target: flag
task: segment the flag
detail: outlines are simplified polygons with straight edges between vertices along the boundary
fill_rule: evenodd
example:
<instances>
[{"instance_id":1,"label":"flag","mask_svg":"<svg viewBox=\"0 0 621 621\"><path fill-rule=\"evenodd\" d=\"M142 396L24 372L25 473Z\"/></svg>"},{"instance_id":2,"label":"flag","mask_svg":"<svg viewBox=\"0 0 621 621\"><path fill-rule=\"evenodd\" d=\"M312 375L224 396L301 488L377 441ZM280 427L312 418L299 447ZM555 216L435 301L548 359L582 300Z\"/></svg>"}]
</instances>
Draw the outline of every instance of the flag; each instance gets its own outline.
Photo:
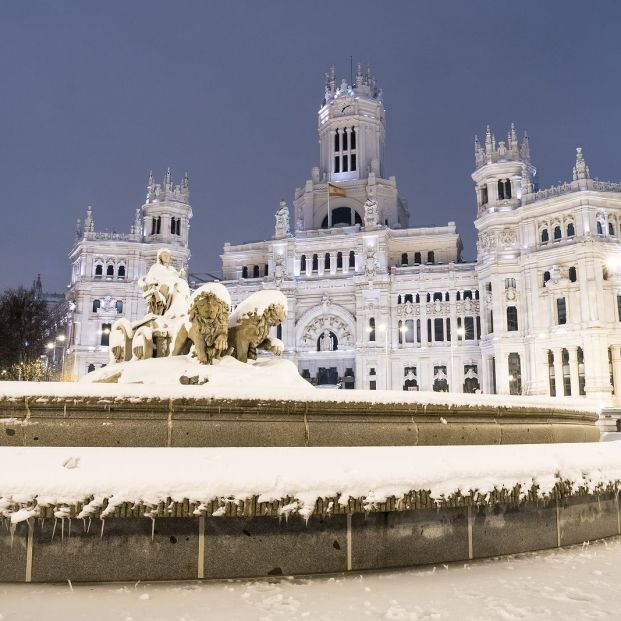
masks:
<instances>
[{"instance_id":1,"label":"flag","mask_svg":"<svg viewBox=\"0 0 621 621\"><path fill-rule=\"evenodd\" d=\"M329 197L346 197L346 194L344 190L340 187L334 184L330 183L328 183L328 189Z\"/></svg>"}]
</instances>

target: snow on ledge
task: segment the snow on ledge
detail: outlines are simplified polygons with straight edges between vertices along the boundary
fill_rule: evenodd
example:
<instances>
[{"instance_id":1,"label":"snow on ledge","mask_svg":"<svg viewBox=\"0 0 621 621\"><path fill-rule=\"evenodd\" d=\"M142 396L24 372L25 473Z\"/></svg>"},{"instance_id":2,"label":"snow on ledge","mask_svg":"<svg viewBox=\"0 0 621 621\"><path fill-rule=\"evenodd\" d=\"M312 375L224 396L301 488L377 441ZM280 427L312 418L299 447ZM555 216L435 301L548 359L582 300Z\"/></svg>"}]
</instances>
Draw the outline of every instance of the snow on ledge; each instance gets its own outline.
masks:
<instances>
[{"instance_id":1,"label":"snow on ledge","mask_svg":"<svg viewBox=\"0 0 621 621\"><path fill-rule=\"evenodd\" d=\"M203 365L187 356L177 356L108 366L94 372L95 377L104 377L119 368L124 367L122 384L53 382L0 382L0 400L15 401L33 397L39 402L52 401L56 399L100 399L106 401L156 399L220 399L229 400L242 399L266 401L295 401L400 405L500 408L542 408L565 411L600 413L602 405L583 399L476 394L467 394L409 391L316 389L300 376L295 365L289 360L267 357L248 364L241 363L230 357L224 357L213 365ZM199 377L199 381L209 380L199 385L183 385L178 381L182 375Z\"/></svg>"},{"instance_id":2,"label":"snow on ledge","mask_svg":"<svg viewBox=\"0 0 621 621\"><path fill-rule=\"evenodd\" d=\"M259 502L289 500L289 509L307 517L312 515L317 499L338 497L343 505L350 499L362 499L367 507L394 497L399 498L413 491L428 491L434 500L440 501L459 493L467 496L472 490L483 496L520 486L524 495L536 484L539 499L551 494L556 484L569 482L573 491L580 489L593 493L610 486L618 488L621 477L621 452L619 443L611 442L575 444L537 445L403 447L261 448L28 448L6 447L0 449L0 514L15 523L39 515L41 507L53 507L55 517L69 517L69 506L86 503L78 517L109 516L122 503L141 504L151 508L169 499L205 505L213 501L245 501L257 496Z\"/></svg>"}]
</instances>

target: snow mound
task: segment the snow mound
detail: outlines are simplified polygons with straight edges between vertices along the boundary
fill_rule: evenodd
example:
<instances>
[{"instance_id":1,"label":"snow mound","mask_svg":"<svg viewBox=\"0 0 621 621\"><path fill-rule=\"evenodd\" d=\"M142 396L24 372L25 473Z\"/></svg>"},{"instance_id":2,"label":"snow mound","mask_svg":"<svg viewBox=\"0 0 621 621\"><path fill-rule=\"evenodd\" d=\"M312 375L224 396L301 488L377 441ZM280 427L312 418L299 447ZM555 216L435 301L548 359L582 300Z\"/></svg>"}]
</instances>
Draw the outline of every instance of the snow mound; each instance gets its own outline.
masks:
<instances>
[{"instance_id":1,"label":"snow mound","mask_svg":"<svg viewBox=\"0 0 621 621\"><path fill-rule=\"evenodd\" d=\"M277 290L264 290L253 293L240 303L230 315L229 324L230 327L237 325L241 319L255 312L260 316L268 306L280 304L287 311L287 300L285 295L281 292Z\"/></svg>"},{"instance_id":2,"label":"snow mound","mask_svg":"<svg viewBox=\"0 0 621 621\"><path fill-rule=\"evenodd\" d=\"M181 388L182 384L199 384L201 393L210 396L216 392L220 395L228 395L232 398L271 388L282 392L283 397L292 393L311 392L316 390L299 375L297 368L292 362L271 357L243 363L230 356L217 359L210 365L202 364L190 356L172 356L113 364L92 372L81 378L80 383L148 384L162 386L177 386ZM170 396L175 396L173 391Z\"/></svg>"}]
</instances>

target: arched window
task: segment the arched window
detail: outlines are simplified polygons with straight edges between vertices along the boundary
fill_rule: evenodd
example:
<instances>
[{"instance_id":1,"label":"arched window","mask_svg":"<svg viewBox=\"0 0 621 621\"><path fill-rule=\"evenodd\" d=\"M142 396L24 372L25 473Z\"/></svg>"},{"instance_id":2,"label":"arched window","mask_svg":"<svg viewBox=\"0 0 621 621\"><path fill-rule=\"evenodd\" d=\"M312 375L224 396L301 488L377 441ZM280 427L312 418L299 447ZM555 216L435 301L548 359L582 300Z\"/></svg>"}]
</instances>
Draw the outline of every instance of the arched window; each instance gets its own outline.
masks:
<instances>
[{"instance_id":1,"label":"arched window","mask_svg":"<svg viewBox=\"0 0 621 621\"><path fill-rule=\"evenodd\" d=\"M401 258L401 265L403 266L407 266L408 264L408 254L406 253L402 253Z\"/></svg>"},{"instance_id":2,"label":"arched window","mask_svg":"<svg viewBox=\"0 0 621 621\"><path fill-rule=\"evenodd\" d=\"M351 268L355 269L355 254L353 250L349 252L349 268Z\"/></svg>"},{"instance_id":3,"label":"arched window","mask_svg":"<svg viewBox=\"0 0 621 621\"><path fill-rule=\"evenodd\" d=\"M415 296L415 303L420 303L420 297L418 293Z\"/></svg>"},{"instance_id":4,"label":"arched window","mask_svg":"<svg viewBox=\"0 0 621 621\"><path fill-rule=\"evenodd\" d=\"M434 292L433 297L433 301L442 301L442 293L440 292Z\"/></svg>"},{"instance_id":5,"label":"arched window","mask_svg":"<svg viewBox=\"0 0 621 621\"><path fill-rule=\"evenodd\" d=\"M401 344L403 343L403 335L405 331L405 327L402 320L398 320L398 343Z\"/></svg>"},{"instance_id":6,"label":"arched window","mask_svg":"<svg viewBox=\"0 0 621 621\"><path fill-rule=\"evenodd\" d=\"M470 290L465 290L463 294L463 299L466 300L472 300L472 291Z\"/></svg>"},{"instance_id":7,"label":"arched window","mask_svg":"<svg viewBox=\"0 0 621 621\"><path fill-rule=\"evenodd\" d=\"M306 264L306 255L301 255L300 264L300 271L302 272L306 272L307 267Z\"/></svg>"},{"instance_id":8,"label":"arched window","mask_svg":"<svg viewBox=\"0 0 621 621\"><path fill-rule=\"evenodd\" d=\"M518 321L517 306L507 306L507 331L518 331Z\"/></svg>"},{"instance_id":9,"label":"arched window","mask_svg":"<svg viewBox=\"0 0 621 621\"><path fill-rule=\"evenodd\" d=\"M349 207L338 207L331 210L330 219L331 219L332 227L336 227L351 226L357 224L362 224L362 219L356 210ZM326 215L322 222L321 228L328 228L328 215Z\"/></svg>"},{"instance_id":10,"label":"arched window","mask_svg":"<svg viewBox=\"0 0 621 621\"><path fill-rule=\"evenodd\" d=\"M431 302L431 294L428 292L426 295L426 301L427 303Z\"/></svg>"},{"instance_id":11,"label":"arched window","mask_svg":"<svg viewBox=\"0 0 621 621\"><path fill-rule=\"evenodd\" d=\"M375 320L374 316L369 319L369 324L367 329L369 334L369 341L375 341L376 339Z\"/></svg>"},{"instance_id":12,"label":"arched window","mask_svg":"<svg viewBox=\"0 0 621 621\"><path fill-rule=\"evenodd\" d=\"M554 230L553 235L554 240L560 240L562 236L561 227L559 226L555 226Z\"/></svg>"},{"instance_id":13,"label":"arched window","mask_svg":"<svg viewBox=\"0 0 621 621\"><path fill-rule=\"evenodd\" d=\"M449 292L446 292L445 295L445 300L446 302L450 301L450 296Z\"/></svg>"},{"instance_id":14,"label":"arched window","mask_svg":"<svg viewBox=\"0 0 621 621\"><path fill-rule=\"evenodd\" d=\"M462 292L458 291L456 293L456 301L460 301L461 299L461 293Z\"/></svg>"},{"instance_id":15,"label":"arched window","mask_svg":"<svg viewBox=\"0 0 621 621\"><path fill-rule=\"evenodd\" d=\"M318 256L317 254L313 254L312 259L312 270L313 272L317 272L318 270Z\"/></svg>"},{"instance_id":16,"label":"arched window","mask_svg":"<svg viewBox=\"0 0 621 621\"><path fill-rule=\"evenodd\" d=\"M412 303L413 301L413 299L412 294L406 294L405 297L404 302L407 303Z\"/></svg>"},{"instance_id":17,"label":"arched window","mask_svg":"<svg viewBox=\"0 0 621 621\"><path fill-rule=\"evenodd\" d=\"M176 234L176 223L177 219L173 217L170 221L170 228L171 234Z\"/></svg>"},{"instance_id":18,"label":"arched window","mask_svg":"<svg viewBox=\"0 0 621 621\"><path fill-rule=\"evenodd\" d=\"M176 235L180 235L181 231L181 220L182 219L178 218L176 224L176 228L175 233Z\"/></svg>"},{"instance_id":19,"label":"arched window","mask_svg":"<svg viewBox=\"0 0 621 621\"><path fill-rule=\"evenodd\" d=\"M564 396L571 396L571 381L570 372L569 353L567 349L563 348L562 351L562 364L563 384L563 388Z\"/></svg>"},{"instance_id":20,"label":"arched window","mask_svg":"<svg viewBox=\"0 0 621 621\"><path fill-rule=\"evenodd\" d=\"M511 199L512 195L511 186L511 181L508 179L502 179L498 181L498 196L499 200Z\"/></svg>"},{"instance_id":21,"label":"arched window","mask_svg":"<svg viewBox=\"0 0 621 621\"><path fill-rule=\"evenodd\" d=\"M414 257L414 262L415 264L419 264L422 263L421 253L419 252L415 252Z\"/></svg>"},{"instance_id":22,"label":"arched window","mask_svg":"<svg viewBox=\"0 0 621 621\"><path fill-rule=\"evenodd\" d=\"M123 312L123 301L121 300L117 300L115 304L116 311L119 315L120 314Z\"/></svg>"},{"instance_id":23,"label":"arched window","mask_svg":"<svg viewBox=\"0 0 621 621\"><path fill-rule=\"evenodd\" d=\"M402 297L400 293L397 297L397 304L400 305L402 304Z\"/></svg>"},{"instance_id":24,"label":"arched window","mask_svg":"<svg viewBox=\"0 0 621 621\"><path fill-rule=\"evenodd\" d=\"M117 273L118 278L120 279L124 279L126 275L126 269L124 265L120 265L118 268Z\"/></svg>"},{"instance_id":25,"label":"arched window","mask_svg":"<svg viewBox=\"0 0 621 621\"><path fill-rule=\"evenodd\" d=\"M541 231L541 242L543 243L547 243L549 240L549 236L548 229L546 228Z\"/></svg>"},{"instance_id":26,"label":"arched window","mask_svg":"<svg viewBox=\"0 0 621 621\"><path fill-rule=\"evenodd\" d=\"M432 264L436 263L435 262L435 255L434 251L429 251L427 254L427 263Z\"/></svg>"},{"instance_id":27,"label":"arched window","mask_svg":"<svg viewBox=\"0 0 621 621\"><path fill-rule=\"evenodd\" d=\"M254 265L253 268L253 278L259 278L260 274L260 270L258 265Z\"/></svg>"},{"instance_id":28,"label":"arched window","mask_svg":"<svg viewBox=\"0 0 621 621\"><path fill-rule=\"evenodd\" d=\"M114 265L112 264L108 264L107 267L106 271L106 275L109 277L114 276Z\"/></svg>"},{"instance_id":29,"label":"arched window","mask_svg":"<svg viewBox=\"0 0 621 621\"><path fill-rule=\"evenodd\" d=\"M343 265L343 256L341 251L337 252L337 266L336 264L337 269L342 269Z\"/></svg>"},{"instance_id":30,"label":"arched window","mask_svg":"<svg viewBox=\"0 0 621 621\"><path fill-rule=\"evenodd\" d=\"M97 278L101 278L103 274L103 266L101 263L97 263L95 267L95 277Z\"/></svg>"},{"instance_id":31,"label":"arched window","mask_svg":"<svg viewBox=\"0 0 621 621\"><path fill-rule=\"evenodd\" d=\"M161 230L161 218L159 215L158 217L154 217L152 220L152 235L159 234L160 234Z\"/></svg>"},{"instance_id":32,"label":"arched window","mask_svg":"<svg viewBox=\"0 0 621 621\"><path fill-rule=\"evenodd\" d=\"M578 347L577 351L578 373L579 395L584 396L586 395L585 386L585 373L584 354L582 348Z\"/></svg>"},{"instance_id":33,"label":"arched window","mask_svg":"<svg viewBox=\"0 0 621 621\"><path fill-rule=\"evenodd\" d=\"M614 227L613 223L609 221L608 224L608 232L610 236L614 236L615 234Z\"/></svg>"},{"instance_id":34,"label":"arched window","mask_svg":"<svg viewBox=\"0 0 621 621\"><path fill-rule=\"evenodd\" d=\"M556 382L554 364L554 355L552 351L548 349L548 370L549 384L550 396L556 396Z\"/></svg>"},{"instance_id":35,"label":"arched window","mask_svg":"<svg viewBox=\"0 0 621 621\"><path fill-rule=\"evenodd\" d=\"M575 228L574 224L570 222L567 226L567 237L571 237L575 236Z\"/></svg>"},{"instance_id":36,"label":"arched window","mask_svg":"<svg viewBox=\"0 0 621 621\"><path fill-rule=\"evenodd\" d=\"M549 271L545 271L543 275L543 284L545 287L545 284L549 281L551 276Z\"/></svg>"},{"instance_id":37,"label":"arched window","mask_svg":"<svg viewBox=\"0 0 621 621\"><path fill-rule=\"evenodd\" d=\"M475 300L479 300L479 290L475 290Z\"/></svg>"},{"instance_id":38,"label":"arched window","mask_svg":"<svg viewBox=\"0 0 621 621\"><path fill-rule=\"evenodd\" d=\"M326 270L330 270L330 255L329 253L325 253L324 262L324 269Z\"/></svg>"},{"instance_id":39,"label":"arched window","mask_svg":"<svg viewBox=\"0 0 621 621\"><path fill-rule=\"evenodd\" d=\"M101 301L98 299L94 299L92 305L92 312L97 312L97 311L101 306Z\"/></svg>"},{"instance_id":40,"label":"arched window","mask_svg":"<svg viewBox=\"0 0 621 621\"><path fill-rule=\"evenodd\" d=\"M605 264L602 268L602 276L603 280L608 280L609 274L608 269L606 265Z\"/></svg>"},{"instance_id":41,"label":"arched window","mask_svg":"<svg viewBox=\"0 0 621 621\"><path fill-rule=\"evenodd\" d=\"M242 269L242 278L248 278L248 267L246 266L245 265Z\"/></svg>"},{"instance_id":42,"label":"arched window","mask_svg":"<svg viewBox=\"0 0 621 621\"><path fill-rule=\"evenodd\" d=\"M603 235L603 226L601 221L599 220L597 220L596 230L598 235Z\"/></svg>"},{"instance_id":43,"label":"arched window","mask_svg":"<svg viewBox=\"0 0 621 621\"><path fill-rule=\"evenodd\" d=\"M521 374L521 363L519 354L515 352L511 352L508 357L509 387L509 393L512 395L522 395Z\"/></svg>"},{"instance_id":44,"label":"arched window","mask_svg":"<svg viewBox=\"0 0 621 621\"><path fill-rule=\"evenodd\" d=\"M264 275L267 277L269 274L269 264L265 263L267 264L264 264Z\"/></svg>"},{"instance_id":45,"label":"arched window","mask_svg":"<svg viewBox=\"0 0 621 621\"><path fill-rule=\"evenodd\" d=\"M572 266L569 269L569 276L570 282L576 282L577 278L577 276L576 267Z\"/></svg>"}]
</instances>

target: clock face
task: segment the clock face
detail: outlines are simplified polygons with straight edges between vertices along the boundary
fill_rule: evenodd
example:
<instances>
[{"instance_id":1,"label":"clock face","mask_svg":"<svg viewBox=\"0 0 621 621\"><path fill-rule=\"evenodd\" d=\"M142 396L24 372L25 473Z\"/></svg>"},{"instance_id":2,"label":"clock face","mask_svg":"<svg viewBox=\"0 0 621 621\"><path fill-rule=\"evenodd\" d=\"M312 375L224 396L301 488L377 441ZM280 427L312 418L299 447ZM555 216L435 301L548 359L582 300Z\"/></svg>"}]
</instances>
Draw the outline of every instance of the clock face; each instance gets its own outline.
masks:
<instances>
[{"instance_id":1,"label":"clock face","mask_svg":"<svg viewBox=\"0 0 621 621\"><path fill-rule=\"evenodd\" d=\"M347 104L343 106L342 106L340 110L341 115L342 114L346 114L348 111L351 112L352 106L351 104Z\"/></svg>"}]
</instances>

